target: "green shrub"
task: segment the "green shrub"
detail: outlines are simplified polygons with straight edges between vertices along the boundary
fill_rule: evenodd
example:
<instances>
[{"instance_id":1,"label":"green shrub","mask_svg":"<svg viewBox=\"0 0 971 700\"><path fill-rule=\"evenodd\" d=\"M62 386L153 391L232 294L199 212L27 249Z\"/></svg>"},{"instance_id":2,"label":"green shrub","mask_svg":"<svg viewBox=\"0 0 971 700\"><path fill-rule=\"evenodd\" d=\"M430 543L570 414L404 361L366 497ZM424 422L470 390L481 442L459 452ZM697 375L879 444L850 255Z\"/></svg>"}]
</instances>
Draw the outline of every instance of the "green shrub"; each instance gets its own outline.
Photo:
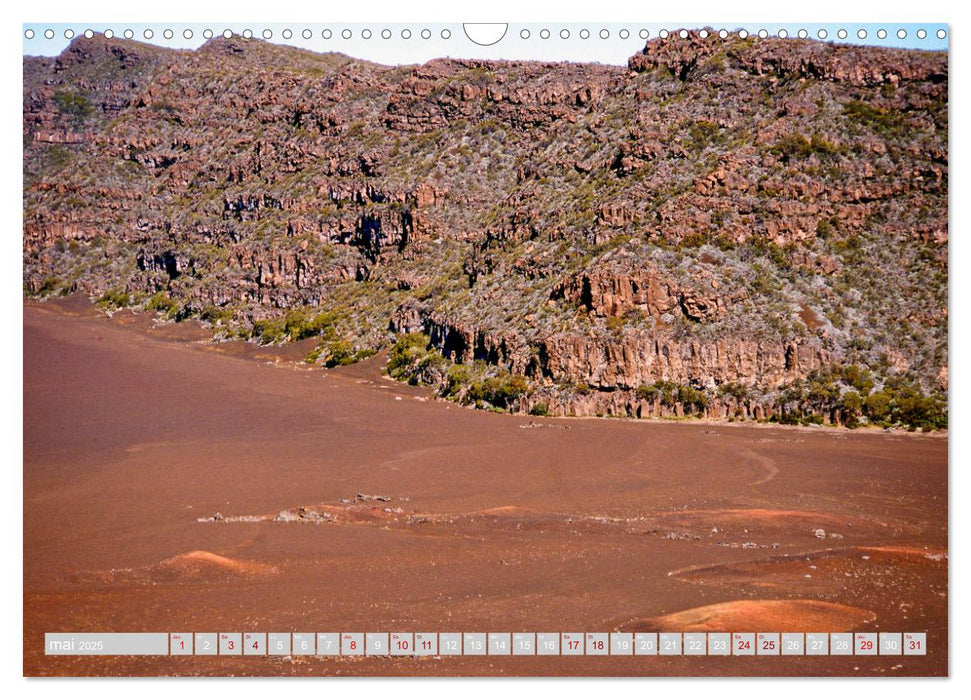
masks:
<instances>
[{"instance_id":1,"label":"green shrub","mask_svg":"<svg viewBox=\"0 0 971 700\"><path fill-rule=\"evenodd\" d=\"M840 395L840 390L839 386L829 381L824 377L818 377L810 375L806 389L806 400L810 407L820 410L824 410L829 407L834 406L838 400Z\"/></svg>"},{"instance_id":2,"label":"green shrub","mask_svg":"<svg viewBox=\"0 0 971 700\"><path fill-rule=\"evenodd\" d=\"M834 224L830 221L826 219L822 219L817 223L816 234L818 238L825 239L830 238L836 231Z\"/></svg>"},{"instance_id":3,"label":"green shrub","mask_svg":"<svg viewBox=\"0 0 971 700\"><path fill-rule=\"evenodd\" d=\"M463 389L470 385L473 380L473 374L470 368L466 365L452 365L447 372L445 383L440 392L443 397L450 398L456 398Z\"/></svg>"},{"instance_id":4,"label":"green shrub","mask_svg":"<svg viewBox=\"0 0 971 700\"><path fill-rule=\"evenodd\" d=\"M421 378L431 378L445 373L450 364L448 360L444 357L436 350L432 349L425 353L414 366L414 370L408 383L415 384L420 382Z\"/></svg>"},{"instance_id":5,"label":"green shrub","mask_svg":"<svg viewBox=\"0 0 971 700\"><path fill-rule=\"evenodd\" d=\"M114 288L106 291L100 296L97 302L99 306L110 308L122 308L128 306L130 301L130 296L125 290Z\"/></svg>"},{"instance_id":6,"label":"green shrub","mask_svg":"<svg viewBox=\"0 0 971 700\"><path fill-rule=\"evenodd\" d=\"M353 358L353 362L359 362L370 357L374 356L377 352L377 350L372 348L364 348L355 352Z\"/></svg>"},{"instance_id":7,"label":"green shrub","mask_svg":"<svg viewBox=\"0 0 971 700\"><path fill-rule=\"evenodd\" d=\"M606 319L606 327L613 335L619 335L622 331L625 325L625 319L621 316L611 316Z\"/></svg>"},{"instance_id":8,"label":"green shrub","mask_svg":"<svg viewBox=\"0 0 971 700\"><path fill-rule=\"evenodd\" d=\"M865 396L869 394L874 385L874 382L871 373L867 370L856 365L846 365L841 368L840 373L841 379Z\"/></svg>"},{"instance_id":9,"label":"green shrub","mask_svg":"<svg viewBox=\"0 0 971 700\"><path fill-rule=\"evenodd\" d=\"M63 281L60 278L52 276L48 276L43 281L40 287L37 291L37 296L47 296L62 290Z\"/></svg>"},{"instance_id":10,"label":"green shrub","mask_svg":"<svg viewBox=\"0 0 971 700\"><path fill-rule=\"evenodd\" d=\"M226 324L232 320L234 316L233 310L228 307L219 307L210 305L203 308L200 314L200 318L205 321L214 325Z\"/></svg>"},{"instance_id":11,"label":"green shrub","mask_svg":"<svg viewBox=\"0 0 971 700\"><path fill-rule=\"evenodd\" d=\"M890 393L891 399L892 419L896 422L911 428L921 428L942 429L947 427L947 407L945 397L938 395L924 395L916 384L905 380L887 380L884 391Z\"/></svg>"},{"instance_id":12,"label":"green shrub","mask_svg":"<svg viewBox=\"0 0 971 700\"><path fill-rule=\"evenodd\" d=\"M323 352L323 345L318 345L307 355L304 361L308 364L316 364L319 358Z\"/></svg>"},{"instance_id":13,"label":"green shrub","mask_svg":"<svg viewBox=\"0 0 971 700\"><path fill-rule=\"evenodd\" d=\"M707 404L707 397L704 392L690 386L682 385L678 387L678 400L686 410L691 410L697 412L703 411Z\"/></svg>"},{"instance_id":14,"label":"green shrub","mask_svg":"<svg viewBox=\"0 0 971 700\"><path fill-rule=\"evenodd\" d=\"M353 345L347 339L341 339L331 343L329 347L329 357L326 362L326 367L331 367L348 365L353 363L355 353Z\"/></svg>"},{"instance_id":15,"label":"green shrub","mask_svg":"<svg viewBox=\"0 0 971 700\"><path fill-rule=\"evenodd\" d=\"M864 402L860 394L855 391L848 391L841 397L841 407L851 415L859 415L862 411L864 406Z\"/></svg>"},{"instance_id":16,"label":"green shrub","mask_svg":"<svg viewBox=\"0 0 971 700\"><path fill-rule=\"evenodd\" d=\"M475 403L481 401L498 408L508 409L515 400L529 391L529 385L524 376L508 373L503 373L494 377L490 377L478 382L473 382L469 389L468 398Z\"/></svg>"},{"instance_id":17,"label":"green shrub","mask_svg":"<svg viewBox=\"0 0 971 700\"><path fill-rule=\"evenodd\" d=\"M351 342L346 339L340 339L335 341L319 343L306 357L304 361L308 364L316 364L321 356L326 356L325 366L329 368L354 364L376 354L376 350L369 348L355 350Z\"/></svg>"},{"instance_id":18,"label":"green shrub","mask_svg":"<svg viewBox=\"0 0 971 700\"><path fill-rule=\"evenodd\" d=\"M389 352L387 364L387 373L393 378L406 381L410 372L421 358L426 355L431 339L423 333L416 332L399 336Z\"/></svg>"},{"instance_id":19,"label":"green shrub","mask_svg":"<svg viewBox=\"0 0 971 700\"><path fill-rule=\"evenodd\" d=\"M720 385L718 389L719 396L729 396L733 398L737 401L746 401L749 397L749 389L742 384L733 382Z\"/></svg>"},{"instance_id":20,"label":"green shrub","mask_svg":"<svg viewBox=\"0 0 971 700\"><path fill-rule=\"evenodd\" d=\"M529 411L530 415L537 416L545 417L549 415L548 404L541 402L533 405Z\"/></svg>"},{"instance_id":21,"label":"green shrub","mask_svg":"<svg viewBox=\"0 0 971 700\"><path fill-rule=\"evenodd\" d=\"M864 399L857 391L851 390L844 393L839 402L838 408L842 421L846 427L851 428L857 427L864 408Z\"/></svg>"},{"instance_id":22,"label":"green shrub","mask_svg":"<svg viewBox=\"0 0 971 700\"><path fill-rule=\"evenodd\" d=\"M699 248L709 241L706 235L700 232L693 232L684 237L681 241L682 248Z\"/></svg>"},{"instance_id":23,"label":"green shrub","mask_svg":"<svg viewBox=\"0 0 971 700\"><path fill-rule=\"evenodd\" d=\"M770 148L770 152L780 157L785 162L795 159L803 159L815 155L819 157L826 157L840 153L843 149L838 146L815 134L808 138L801 134L789 134L778 141Z\"/></svg>"},{"instance_id":24,"label":"green shrub","mask_svg":"<svg viewBox=\"0 0 971 700\"><path fill-rule=\"evenodd\" d=\"M678 392L678 385L672 382L666 381L659 381L654 385L660 399L661 404L669 408L673 408L677 400Z\"/></svg>"},{"instance_id":25,"label":"green shrub","mask_svg":"<svg viewBox=\"0 0 971 700\"><path fill-rule=\"evenodd\" d=\"M718 234L713 241L714 245L721 251L726 252L735 249L736 243L732 237L726 234Z\"/></svg>"},{"instance_id":26,"label":"green shrub","mask_svg":"<svg viewBox=\"0 0 971 700\"><path fill-rule=\"evenodd\" d=\"M802 385L795 384L781 393L780 400L784 411L796 416L808 413L838 411L846 424L851 427L857 424L860 417L865 416L871 423L886 426L898 425L912 429L945 429L948 423L946 398L939 394L925 394L916 382L905 376L888 377L882 389L872 390L874 381L869 371L854 365L815 371L806 379L804 391ZM841 393L840 385L852 387Z\"/></svg>"},{"instance_id":27,"label":"green shrub","mask_svg":"<svg viewBox=\"0 0 971 700\"><path fill-rule=\"evenodd\" d=\"M716 144L722 142L722 133L720 128L716 123L705 120L700 120L689 124L687 128L688 144L692 149L702 149L711 144Z\"/></svg>"},{"instance_id":28,"label":"green shrub","mask_svg":"<svg viewBox=\"0 0 971 700\"><path fill-rule=\"evenodd\" d=\"M638 387L635 393L638 400L653 402L658 399L662 405L669 408L674 408L679 402L689 412L701 412L707 406L708 398L703 391L687 385L681 385L671 382L662 380L651 384L643 384Z\"/></svg>"},{"instance_id":29,"label":"green shrub","mask_svg":"<svg viewBox=\"0 0 971 700\"><path fill-rule=\"evenodd\" d=\"M59 91L54 94L54 100L59 112L64 115L69 116L77 122L81 122L93 114L94 109L88 100L82 95L73 91Z\"/></svg>"},{"instance_id":30,"label":"green shrub","mask_svg":"<svg viewBox=\"0 0 971 700\"><path fill-rule=\"evenodd\" d=\"M875 422L885 422L891 417L891 400L889 395L883 391L877 391L867 396L864 402L865 411L868 418Z\"/></svg>"},{"instance_id":31,"label":"green shrub","mask_svg":"<svg viewBox=\"0 0 971 700\"><path fill-rule=\"evenodd\" d=\"M332 336L338 319L336 314L332 312L314 313L307 309L296 309L289 312L285 318L284 330L292 342L322 335Z\"/></svg>"},{"instance_id":32,"label":"green shrub","mask_svg":"<svg viewBox=\"0 0 971 700\"><path fill-rule=\"evenodd\" d=\"M260 344L274 344L282 342L286 339L285 325L283 319L278 318L274 319L259 319L254 321L252 330L251 337L259 340Z\"/></svg>"},{"instance_id":33,"label":"green shrub","mask_svg":"<svg viewBox=\"0 0 971 700\"><path fill-rule=\"evenodd\" d=\"M868 128L879 135L890 136L900 133L904 125L904 118L902 113L889 109L879 108L858 100L852 100L844 105L843 111L845 116L851 121Z\"/></svg>"},{"instance_id":34,"label":"green shrub","mask_svg":"<svg viewBox=\"0 0 971 700\"><path fill-rule=\"evenodd\" d=\"M336 325L339 319L336 313L330 312L315 313L311 310L304 308L290 310L284 317L257 320L253 322L251 337L258 340L262 344L277 344L288 340L294 342L308 338L321 336L326 340L336 340Z\"/></svg>"},{"instance_id":35,"label":"green shrub","mask_svg":"<svg viewBox=\"0 0 971 700\"><path fill-rule=\"evenodd\" d=\"M162 314L171 319L176 317L179 312L179 304L170 298L163 292L159 291L152 296L145 302L144 307L146 310L155 311Z\"/></svg>"}]
</instances>

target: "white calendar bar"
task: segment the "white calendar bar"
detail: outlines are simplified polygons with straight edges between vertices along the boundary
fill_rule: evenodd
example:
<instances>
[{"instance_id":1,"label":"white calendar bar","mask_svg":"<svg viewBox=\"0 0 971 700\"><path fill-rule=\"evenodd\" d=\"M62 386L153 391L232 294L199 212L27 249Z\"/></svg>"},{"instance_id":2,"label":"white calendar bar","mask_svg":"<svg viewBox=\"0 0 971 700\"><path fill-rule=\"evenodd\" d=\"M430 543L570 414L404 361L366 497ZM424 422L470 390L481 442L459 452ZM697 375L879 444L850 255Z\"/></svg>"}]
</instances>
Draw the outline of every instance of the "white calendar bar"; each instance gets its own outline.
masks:
<instances>
[{"instance_id":1,"label":"white calendar bar","mask_svg":"<svg viewBox=\"0 0 971 700\"><path fill-rule=\"evenodd\" d=\"M277 657L284 656L341 656L396 657L427 656L747 656L758 657L785 656L922 656L927 654L927 634L923 632L811 632L710 632L492 632L298 632L46 633L45 638L45 655L137 655Z\"/></svg>"}]
</instances>

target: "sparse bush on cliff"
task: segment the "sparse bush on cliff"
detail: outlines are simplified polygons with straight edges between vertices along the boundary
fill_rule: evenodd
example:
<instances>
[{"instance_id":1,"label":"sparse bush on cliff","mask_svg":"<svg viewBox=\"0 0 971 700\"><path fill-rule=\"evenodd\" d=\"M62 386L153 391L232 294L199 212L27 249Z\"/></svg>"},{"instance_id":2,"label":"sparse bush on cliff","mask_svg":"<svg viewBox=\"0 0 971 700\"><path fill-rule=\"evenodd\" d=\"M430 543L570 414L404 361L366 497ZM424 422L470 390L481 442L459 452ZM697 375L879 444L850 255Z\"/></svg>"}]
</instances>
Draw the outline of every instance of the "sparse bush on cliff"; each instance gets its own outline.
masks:
<instances>
[{"instance_id":1,"label":"sparse bush on cliff","mask_svg":"<svg viewBox=\"0 0 971 700\"><path fill-rule=\"evenodd\" d=\"M221 307L210 305L203 308L199 315L200 319L217 326L226 325L233 320L234 316L233 308L227 307Z\"/></svg>"},{"instance_id":2,"label":"sparse bush on cliff","mask_svg":"<svg viewBox=\"0 0 971 700\"><path fill-rule=\"evenodd\" d=\"M131 297L125 290L119 289L109 289L100 296L97 301L97 305L107 308L123 308L129 305Z\"/></svg>"},{"instance_id":3,"label":"sparse bush on cliff","mask_svg":"<svg viewBox=\"0 0 971 700\"><path fill-rule=\"evenodd\" d=\"M731 236L723 234L718 234L713 240L714 245L723 252L734 250L737 244Z\"/></svg>"},{"instance_id":4,"label":"sparse bush on cliff","mask_svg":"<svg viewBox=\"0 0 971 700\"><path fill-rule=\"evenodd\" d=\"M326 366L331 367L353 364L354 350L353 346L347 339L341 339L331 343L329 347L329 357L326 362Z\"/></svg>"},{"instance_id":5,"label":"sparse bush on cliff","mask_svg":"<svg viewBox=\"0 0 971 700\"><path fill-rule=\"evenodd\" d=\"M531 407L529 411L529 415L536 416L545 417L549 415L548 403L543 402L538 402Z\"/></svg>"},{"instance_id":6,"label":"sparse bush on cliff","mask_svg":"<svg viewBox=\"0 0 971 700\"><path fill-rule=\"evenodd\" d=\"M736 401L743 402L749 398L750 394L748 387L736 382L731 382L720 385L718 388L718 394L721 396L729 396L736 400Z\"/></svg>"},{"instance_id":7,"label":"sparse bush on cliff","mask_svg":"<svg viewBox=\"0 0 971 700\"><path fill-rule=\"evenodd\" d=\"M274 344L284 342L289 340L294 342L308 338L321 336L327 339L336 339L335 327L339 319L336 313L330 312L314 313L311 309L303 308L290 310L284 317L254 320L250 337L259 340L260 344Z\"/></svg>"},{"instance_id":8,"label":"sparse bush on cliff","mask_svg":"<svg viewBox=\"0 0 971 700\"><path fill-rule=\"evenodd\" d=\"M316 364L324 350L323 345L318 345L305 357L304 362L311 365Z\"/></svg>"},{"instance_id":9,"label":"sparse bush on cliff","mask_svg":"<svg viewBox=\"0 0 971 700\"><path fill-rule=\"evenodd\" d=\"M841 366L835 365L814 371L804 380L797 381L783 388L778 397L781 412L777 420L783 423L800 424L818 423L831 417L852 428L861 424L863 417L868 423L886 427L899 426L914 429L945 429L948 423L946 398L940 394L924 392L917 383L905 376L893 376L885 379L882 388L874 390L875 381L869 372L855 365Z\"/></svg>"},{"instance_id":10,"label":"sparse bush on cliff","mask_svg":"<svg viewBox=\"0 0 971 700\"><path fill-rule=\"evenodd\" d=\"M589 385L584 382L575 383L568 381L562 381L557 383L556 387L557 391L566 394L581 396L586 396L591 394L593 390Z\"/></svg>"},{"instance_id":11,"label":"sparse bush on cliff","mask_svg":"<svg viewBox=\"0 0 971 700\"><path fill-rule=\"evenodd\" d=\"M652 384L642 384L637 389L635 393L637 399L643 401L652 402L658 397L658 390L656 386Z\"/></svg>"},{"instance_id":12,"label":"sparse bush on cliff","mask_svg":"<svg viewBox=\"0 0 971 700\"><path fill-rule=\"evenodd\" d=\"M820 219L816 228L816 236L822 239L828 239L835 234L837 224L835 224L831 221L826 219Z\"/></svg>"},{"instance_id":13,"label":"sparse bush on cliff","mask_svg":"<svg viewBox=\"0 0 971 700\"><path fill-rule=\"evenodd\" d=\"M179 304L175 301L167 296L164 292L159 291L149 298L143 305L146 310L153 311L165 315L168 319L173 319L179 314Z\"/></svg>"},{"instance_id":14,"label":"sparse bush on cliff","mask_svg":"<svg viewBox=\"0 0 971 700\"><path fill-rule=\"evenodd\" d=\"M716 145L722 142L724 138L723 132L716 123L705 120L697 120L686 125L688 145L693 149L700 150L712 145Z\"/></svg>"},{"instance_id":15,"label":"sparse bush on cliff","mask_svg":"<svg viewBox=\"0 0 971 700\"><path fill-rule=\"evenodd\" d=\"M678 387L678 402L682 404L686 412L703 412L707 404L707 397L704 392L691 386L682 385Z\"/></svg>"},{"instance_id":16,"label":"sparse bush on cliff","mask_svg":"<svg viewBox=\"0 0 971 700\"><path fill-rule=\"evenodd\" d=\"M869 371L854 364L842 366L840 369L840 379L864 396L868 395L872 389L874 385L873 377Z\"/></svg>"},{"instance_id":17,"label":"sparse bush on cliff","mask_svg":"<svg viewBox=\"0 0 971 700\"><path fill-rule=\"evenodd\" d=\"M446 398L455 398L470 385L473 379L473 374L470 366L453 364L448 370L446 374L446 380L440 390L440 395Z\"/></svg>"},{"instance_id":18,"label":"sparse bush on cliff","mask_svg":"<svg viewBox=\"0 0 971 700\"><path fill-rule=\"evenodd\" d=\"M54 100L59 111L64 115L69 117L76 122L81 122L93 114L94 109L88 100L82 95L76 92L68 90L55 92Z\"/></svg>"},{"instance_id":19,"label":"sparse bush on cliff","mask_svg":"<svg viewBox=\"0 0 971 700\"><path fill-rule=\"evenodd\" d=\"M883 136L892 136L898 134L903 127L904 123L903 114L896 111L875 106L860 100L851 100L844 105L843 112L849 120L866 127Z\"/></svg>"},{"instance_id":20,"label":"sparse bush on cliff","mask_svg":"<svg viewBox=\"0 0 971 700\"><path fill-rule=\"evenodd\" d=\"M853 390L844 393L840 400L840 406L842 420L844 425L849 428L857 428L860 422L859 419L862 413L864 404L863 400L859 393Z\"/></svg>"},{"instance_id":21,"label":"sparse bush on cliff","mask_svg":"<svg viewBox=\"0 0 971 700\"><path fill-rule=\"evenodd\" d=\"M666 407L672 408L676 405L678 394L678 385L670 381L657 381L654 386L661 404Z\"/></svg>"},{"instance_id":22,"label":"sparse bush on cliff","mask_svg":"<svg viewBox=\"0 0 971 700\"><path fill-rule=\"evenodd\" d=\"M64 282L60 278L53 276L48 276L43 281L41 285L37 290L36 295L42 297L55 295L56 294L64 294Z\"/></svg>"},{"instance_id":23,"label":"sparse bush on cliff","mask_svg":"<svg viewBox=\"0 0 971 700\"><path fill-rule=\"evenodd\" d=\"M605 324L608 331L615 335L621 335L626 324L626 320L624 316L609 316L606 320Z\"/></svg>"},{"instance_id":24,"label":"sparse bush on cliff","mask_svg":"<svg viewBox=\"0 0 971 700\"><path fill-rule=\"evenodd\" d=\"M789 134L778 141L770 148L770 152L778 156L785 162L795 158L807 158L814 155L818 157L826 157L839 154L843 149L815 133L809 138L801 134Z\"/></svg>"},{"instance_id":25,"label":"sparse bush on cliff","mask_svg":"<svg viewBox=\"0 0 971 700\"><path fill-rule=\"evenodd\" d=\"M755 252L769 258L778 269L784 271L791 269L791 258L794 248L790 246L781 246L766 238L754 238L750 241L749 245ZM759 280L759 286L764 287L770 284L770 282Z\"/></svg>"},{"instance_id":26,"label":"sparse bush on cliff","mask_svg":"<svg viewBox=\"0 0 971 700\"><path fill-rule=\"evenodd\" d=\"M407 381L418 363L427 355L430 342L429 337L423 333L416 332L401 335L392 346L389 352L387 364L387 372L392 378Z\"/></svg>"},{"instance_id":27,"label":"sparse bush on cliff","mask_svg":"<svg viewBox=\"0 0 971 700\"><path fill-rule=\"evenodd\" d=\"M327 358L324 365L330 368L354 364L374 355L376 351L370 348L356 350L353 344L348 339L340 339L320 346L313 352L317 353L314 362L323 352L327 352Z\"/></svg>"},{"instance_id":28,"label":"sparse bush on cliff","mask_svg":"<svg viewBox=\"0 0 971 700\"><path fill-rule=\"evenodd\" d=\"M496 376L487 378L481 381L475 382L469 387L467 398L473 402L484 402L494 407L507 410L511 407L512 403L521 396L529 392L529 384L524 376L504 372Z\"/></svg>"},{"instance_id":29,"label":"sparse bush on cliff","mask_svg":"<svg viewBox=\"0 0 971 700\"><path fill-rule=\"evenodd\" d=\"M703 390L687 385L681 385L673 382L660 380L652 384L643 384L636 389L635 395L638 400L652 403L657 400L660 405L670 409L675 408L679 403L686 413L699 413L703 412L708 403L708 396Z\"/></svg>"},{"instance_id":30,"label":"sparse bush on cliff","mask_svg":"<svg viewBox=\"0 0 971 700\"><path fill-rule=\"evenodd\" d=\"M330 336L334 333L334 327L338 319L336 314L328 312L314 314L311 310L305 309L290 311L285 318L285 330L291 340L296 341L321 335Z\"/></svg>"},{"instance_id":31,"label":"sparse bush on cliff","mask_svg":"<svg viewBox=\"0 0 971 700\"><path fill-rule=\"evenodd\" d=\"M282 319L260 319L253 322L251 334L251 338L257 339L260 343L265 345L283 342L286 338L285 325Z\"/></svg>"},{"instance_id":32,"label":"sparse bush on cliff","mask_svg":"<svg viewBox=\"0 0 971 700\"><path fill-rule=\"evenodd\" d=\"M866 408L868 416L877 421L892 424L898 424L911 428L945 429L948 423L946 398L939 394L924 394L916 383L905 377L892 377L885 381L883 389L875 392L867 397Z\"/></svg>"}]
</instances>

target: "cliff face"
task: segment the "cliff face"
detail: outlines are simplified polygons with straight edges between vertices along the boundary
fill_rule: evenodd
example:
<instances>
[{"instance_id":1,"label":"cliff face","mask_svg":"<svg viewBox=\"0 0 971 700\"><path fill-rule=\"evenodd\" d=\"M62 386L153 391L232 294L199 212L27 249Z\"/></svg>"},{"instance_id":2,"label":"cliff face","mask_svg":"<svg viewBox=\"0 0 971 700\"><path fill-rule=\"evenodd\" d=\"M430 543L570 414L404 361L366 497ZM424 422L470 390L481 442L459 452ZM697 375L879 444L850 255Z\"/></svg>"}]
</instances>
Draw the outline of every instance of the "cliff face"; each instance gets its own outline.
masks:
<instances>
[{"instance_id":1,"label":"cliff face","mask_svg":"<svg viewBox=\"0 0 971 700\"><path fill-rule=\"evenodd\" d=\"M764 416L776 409L781 389L827 366L857 364L882 377L904 374L928 391L947 387L947 55L774 39L703 38L693 33L651 41L625 67L438 59L422 66L387 67L236 38L212 40L197 51L170 51L126 41L77 38L58 59L24 59L24 281L26 293L45 295L76 290L158 308L159 300L179 318L198 314L224 335L239 336L296 308L329 312L335 337L356 349L387 346L396 333L422 331L449 361L523 375L531 388L513 407L525 410L539 401L552 413L676 414L682 408L647 400L640 387L668 381L709 393L708 413ZM719 388L738 384L748 389L746 402L719 394Z\"/></svg>"}]
</instances>

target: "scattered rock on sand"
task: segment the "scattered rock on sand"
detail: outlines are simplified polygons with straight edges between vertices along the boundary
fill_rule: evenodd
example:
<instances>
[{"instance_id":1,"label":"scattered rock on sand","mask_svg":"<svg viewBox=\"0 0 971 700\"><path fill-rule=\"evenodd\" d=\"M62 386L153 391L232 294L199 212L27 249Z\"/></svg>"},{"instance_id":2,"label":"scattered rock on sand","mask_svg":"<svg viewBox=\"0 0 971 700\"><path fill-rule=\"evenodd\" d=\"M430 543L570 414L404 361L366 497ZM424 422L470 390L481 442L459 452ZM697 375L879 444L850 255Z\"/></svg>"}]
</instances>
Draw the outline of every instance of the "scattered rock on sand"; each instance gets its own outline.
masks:
<instances>
[{"instance_id":1,"label":"scattered rock on sand","mask_svg":"<svg viewBox=\"0 0 971 700\"><path fill-rule=\"evenodd\" d=\"M391 497L387 495L373 495L358 493L355 499L359 502L391 502Z\"/></svg>"},{"instance_id":2,"label":"scattered rock on sand","mask_svg":"<svg viewBox=\"0 0 971 700\"><path fill-rule=\"evenodd\" d=\"M313 508L300 507L295 509L282 510L274 519L275 522L328 522L336 520L332 514L319 511Z\"/></svg>"}]
</instances>

